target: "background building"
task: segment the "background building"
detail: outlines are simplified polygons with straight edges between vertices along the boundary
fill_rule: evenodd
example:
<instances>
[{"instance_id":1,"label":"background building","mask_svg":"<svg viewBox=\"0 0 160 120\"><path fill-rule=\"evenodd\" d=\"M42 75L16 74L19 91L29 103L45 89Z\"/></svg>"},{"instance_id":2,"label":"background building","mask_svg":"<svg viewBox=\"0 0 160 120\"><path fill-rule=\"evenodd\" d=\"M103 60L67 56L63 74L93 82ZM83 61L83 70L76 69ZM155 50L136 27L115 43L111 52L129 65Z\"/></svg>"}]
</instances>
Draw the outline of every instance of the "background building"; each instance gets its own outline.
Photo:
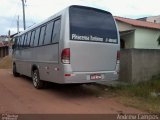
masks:
<instances>
[{"instance_id":1,"label":"background building","mask_svg":"<svg viewBox=\"0 0 160 120\"><path fill-rule=\"evenodd\" d=\"M121 48L128 48L145 49L160 49L160 24L149 22L143 21L132 19L119 17L115 17L119 30L120 34L121 44Z\"/></svg>"},{"instance_id":2,"label":"background building","mask_svg":"<svg viewBox=\"0 0 160 120\"><path fill-rule=\"evenodd\" d=\"M5 41L6 41L8 37L4 35L1 35L0 38L0 42Z\"/></svg>"},{"instance_id":3,"label":"background building","mask_svg":"<svg viewBox=\"0 0 160 120\"><path fill-rule=\"evenodd\" d=\"M153 16L141 18L137 19L140 20L150 22L156 23L160 23L160 15L156 16Z\"/></svg>"}]
</instances>

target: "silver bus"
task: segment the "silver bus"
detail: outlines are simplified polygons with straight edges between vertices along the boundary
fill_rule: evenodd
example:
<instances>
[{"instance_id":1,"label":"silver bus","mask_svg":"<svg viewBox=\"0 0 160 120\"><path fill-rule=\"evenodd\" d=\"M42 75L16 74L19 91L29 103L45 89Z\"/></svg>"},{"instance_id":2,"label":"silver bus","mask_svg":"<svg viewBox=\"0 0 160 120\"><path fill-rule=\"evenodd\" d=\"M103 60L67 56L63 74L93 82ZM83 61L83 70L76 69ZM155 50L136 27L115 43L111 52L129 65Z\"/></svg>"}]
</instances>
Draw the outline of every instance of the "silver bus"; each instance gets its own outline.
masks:
<instances>
[{"instance_id":1,"label":"silver bus","mask_svg":"<svg viewBox=\"0 0 160 120\"><path fill-rule=\"evenodd\" d=\"M68 7L60 12L52 16L46 20L38 24L31 27L15 36L15 44L13 54L13 75L17 76L20 74L31 77L32 78L34 87L39 89L44 86L45 81L48 81L62 84L81 83L89 83L101 81L111 80L115 80L118 78L119 66L119 55L120 45L119 34L117 28L116 23L111 13L106 11L90 7L73 5Z\"/></svg>"}]
</instances>

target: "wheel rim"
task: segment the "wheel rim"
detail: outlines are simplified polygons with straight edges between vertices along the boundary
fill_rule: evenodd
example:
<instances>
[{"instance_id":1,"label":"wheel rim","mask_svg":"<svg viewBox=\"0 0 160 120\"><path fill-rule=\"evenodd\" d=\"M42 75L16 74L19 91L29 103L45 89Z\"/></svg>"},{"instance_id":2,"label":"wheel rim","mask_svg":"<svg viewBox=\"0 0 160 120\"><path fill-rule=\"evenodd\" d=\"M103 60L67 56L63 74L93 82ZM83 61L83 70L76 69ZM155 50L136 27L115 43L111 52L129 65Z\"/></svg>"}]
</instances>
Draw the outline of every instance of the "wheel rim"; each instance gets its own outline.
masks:
<instances>
[{"instance_id":1,"label":"wheel rim","mask_svg":"<svg viewBox=\"0 0 160 120\"><path fill-rule=\"evenodd\" d=\"M38 84L38 76L36 72L34 72L33 75L33 83L36 88Z\"/></svg>"}]
</instances>

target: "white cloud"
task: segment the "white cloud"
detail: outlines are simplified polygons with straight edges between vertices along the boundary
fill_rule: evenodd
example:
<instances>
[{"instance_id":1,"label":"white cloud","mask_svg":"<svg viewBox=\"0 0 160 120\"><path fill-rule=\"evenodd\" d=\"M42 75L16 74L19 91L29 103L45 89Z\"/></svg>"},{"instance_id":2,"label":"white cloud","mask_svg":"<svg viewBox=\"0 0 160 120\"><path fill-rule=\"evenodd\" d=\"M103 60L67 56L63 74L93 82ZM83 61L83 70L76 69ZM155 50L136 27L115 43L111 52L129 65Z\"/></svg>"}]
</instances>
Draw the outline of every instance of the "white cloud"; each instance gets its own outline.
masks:
<instances>
[{"instance_id":1,"label":"white cloud","mask_svg":"<svg viewBox=\"0 0 160 120\"><path fill-rule=\"evenodd\" d=\"M82 5L94 7L106 10L111 12L113 15L125 17L130 17L134 18L141 17L159 15L160 13L160 9L159 4L160 6L160 0L111 0L25 0L27 1L26 6L26 18L27 26L30 26L36 23L40 22L45 19L61 10L70 5ZM16 28L16 23L17 17L19 14L21 23L20 25L22 28L22 5L21 0L1 0L0 9L0 19L1 17L0 26L6 27L0 29L0 34L6 34L8 30L6 31L5 28ZM4 17L8 19L5 21Z\"/></svg>"},{"instance_id":2,"label":"white cloud","mask_svg":"<svg viewBox=\"0 0 160 120\"><path fill-rule=\"evenodd\" d=\"M16 14L14 13L18 13L16 12L21 10L20 6L18 5L21 3L16 1L18 0L1 0L0 3L1 1L0 8L0 17L3 16L3 17L12 16Z\"/></svg>"},{"instance_id":3,"label":"white cloud","mask_svg":"<svg viewBox=\"0 0 160 120\"><path fill-rule=\"evenodd\" d=\"M74 4L81 5L88 5L93 2L90 0L63 0L55 1L47 0L39 2L39 0L33 0L31 1L32 0L28 1L27 6L26 12L30 13L29 14L29 18L31 16L35 16L31 18L38 20L42 19L46 19L44 18L48 17L56 13L70 5L76 5Z\"/></svg>"}]
</instances>

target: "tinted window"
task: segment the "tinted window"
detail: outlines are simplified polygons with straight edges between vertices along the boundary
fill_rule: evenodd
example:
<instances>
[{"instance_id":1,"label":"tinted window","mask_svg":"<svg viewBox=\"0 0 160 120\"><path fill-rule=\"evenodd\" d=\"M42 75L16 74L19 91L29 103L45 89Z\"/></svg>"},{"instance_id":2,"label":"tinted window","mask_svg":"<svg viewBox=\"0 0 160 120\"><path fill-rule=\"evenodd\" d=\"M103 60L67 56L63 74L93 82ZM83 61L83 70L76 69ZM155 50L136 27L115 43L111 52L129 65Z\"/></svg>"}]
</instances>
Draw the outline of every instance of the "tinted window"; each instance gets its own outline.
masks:
<instances>
[{"instance_id":1,"label":"tinted window","mask_svg":"<svg viewBox=\"0 0 160 120\"><path fill-rule=\"evenodd\" d=\"M54 23L54 26L52 38L52 43L55 43L59 41L60 37L60 26L61 22L59 18L58 21L57 19Z\"/></svg>"},{"instance_id":2,"label":"tinted window","mask_svg":"<svg viewBox=\"0 0 160 120\"><path fill-rule=\"evenodd\" d=\"M50 44L51 42L51 38L52 34L53 24L55 22L52 21L48 23L46 29L46 33L45 37L44 44Z\"/></svg>"},{"instance_id":3,"label":"tinted window","mask_svg":"<svg viewBox=\"0 0 160 120\"><path fill-rule=\"evenodd\" d=\"M20 38L20 48L24 47L23 46L24 39L24 35L23 34Z\"/></svg>"},{"instance_id":4,"label":"tinted window","mask_svg":"<svg viewBox=\"0 0 160 120\"><path fill-rule=\"evenodd\" d=\"M41 29L39 41L39 45L43 45L43 42L45 34L45 30L46 26L42 26Z\"/></svg>"},{"instance_id":5,"label":"tinted window","mask_svg":"<svg viewBox=\"0 0 160 120\"><path fill-rule=\"evenodd\" d=\"M30 46L32 47L33 45L33 43L35 35L35 31L32 31L31 36Z\"/></svg>"},{"instance_id":6,"label":"tinted window","mask_svg":"<svg viewBox=\"0 0 160 120\"><path fill-rule=\"evenodd\" d=\"M29 47L31 35L31 31L30 33L29 31L27 39L26 46Z\"/></svg>"},{"instance_id":7,"label":"tinted window","mask_svg":"<svg viewBox=\"0 0 160 120\"><path fill-rule=\"evenodd\" d=\"M17 48L19 48L20 44L20 37L18 37L17 44Z\"/></svg>"},{"instance_id":8,"label":"tinted window","mask_svg":"<svg viewBox=\"0 0 160 120\"><path fill-rule=\"evenodd\" d=\"M116 43L118 42L117 31L115 23L113 18L111 14L108 12L96 9L84 7L71 6L73 7L70 7L70 39L73 40L91 41L101 42L105 42Z\"/></svg>"},{"instance_id":9,"label":"tinted window","mask_svg":"<svg viewBox=\"0 0 160 120\"><path fill-rule=\"evenodd\" d=\"M12 40L16 46L17 44L18 37L14 37L13 39L12 37Z\"/></svg>"},{"instance_id":10,"label":"tinted window","mask_svg":"<svg viewBox=\"0 0 160 120\"><path fill-rule=\"evenodd\" d=\"M22 46L26 47L26 45L28 34L25 34L24 43L24 45Z\"/></svg>"},{"instance_id":11,"label":"tinted window","mask_svg":"<svg viewBox=\"0 0 160 120\"><path fill-rule=\"evenodd\" d=\"M35 33L34 46L37 46L38 44L39 36L40 32L40 28L37 28Z\"/></svg>"},{"instance_id":12,"label":"tinted window","mask_svg":"<svg viewBox=\"0 0 160 120\"><path fill-rule=\"evenodd\" d=\"M15 48L18 48L18 44L19 40L18 42L18 37L15 37L14 39L13 37L14 43Z\"/></svg>"}]
</instances>

